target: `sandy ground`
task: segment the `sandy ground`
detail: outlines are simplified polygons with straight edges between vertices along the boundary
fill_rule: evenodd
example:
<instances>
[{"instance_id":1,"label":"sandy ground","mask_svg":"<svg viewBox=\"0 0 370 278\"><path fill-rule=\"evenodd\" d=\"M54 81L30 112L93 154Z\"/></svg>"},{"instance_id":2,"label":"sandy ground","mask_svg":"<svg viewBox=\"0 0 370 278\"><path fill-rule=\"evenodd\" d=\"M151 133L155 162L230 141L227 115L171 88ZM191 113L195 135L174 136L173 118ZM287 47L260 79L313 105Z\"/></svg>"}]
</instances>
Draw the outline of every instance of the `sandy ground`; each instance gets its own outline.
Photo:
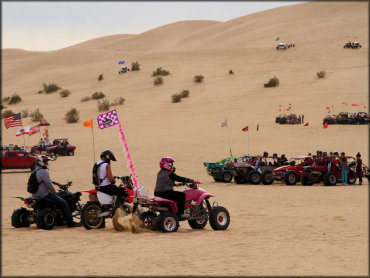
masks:
<instances>
[{"instance_id":1,"label":"sandy ground","mask_svg":"<svg viewBox=\"0 0 370 278\"><path fill-rule=\"evenodd\" d=\"M364 163L368 165L368 126L331 126L324 130L321 122L327 113L326 106L334 106L333 113L363 111L369 112L364 106L344 108L343 102L368 104L368 2L304 3L276 9L224 22L204 21L180 22L160 27L139 35L117 35L100 38L54 52L32 52L10 49L2 51L2 95L21 94L22 103L7 106L15 112L38 107L51 123L49 132L51 137L66 137L78 148L74 157L60 157L52 163L50 173L53 180L60 182L73 181L72 191L91 189L91 171L93 160L91 129L82 127L82 122L98 115L95 99L81 104L80 99L97 91L103 91L111 101L120 96L126 98L125 105L116 107L126 135L139 181L152 195L159 159L163 156L176 157L177 174L201 180L202 187L217 195L214 199L229 210L232 220L228 230L215 232L208 226L202 231L193 230L183 221L175 234L115 232L109 219L105 230L87 231L82 227L72 229L58 228L45 232L36 228L14 229L9 221L12 211L23 204L13 196L26 196L26 183L29 171L2 171L2 275L9 275L223 275L368 275L368 180L361 186L284 186L278 183L270 186L259 186L215 183L202 166L202 161L217 161L229 155L229 141L234 155L247 154L247 134L240 129L249 124L249 153L258 155L264 151L292 156L317 151L345 151L347 155L362 153ZM94 129L96 154L107 148L113 150L119 160L111 166L115 175L128 174L117 127L103 130ZM290 102L293 113L304 114L309 126L281 126L274 123L280 104L287 109ZM61 98L58 93L46 95L36 93L43 88L41 83L55 83L72 92L68 98ZM139 61L143 70L119 75L117 62L122 59L129 63ZM23 144L23 139L15 136L16 127L8 130L2 128L2 144ZM68 125L61 120L71 106L80 110L80 123ZM153 86L152 71L161 66L171 72L160 86ZM347 35L357 36L363 47L357 50L342 49ZM176 104L171 103L171 95L184 89L191 91L189 97ZM295 43L297 47L284 51L274 50L277 35L285 43ZM262 84L275 75L281 80L278 88L264 88ZM204 74L205 82L197 85L191 80L195 74ZM35 145L40 137L36 135L25 138L27 146ZM324 69L328 75L322 80L316 79L316 72ZM229 124L228 128L219 127L226 117ZM101 72L105 79L100 82L96 79ZM24 264L25 249L29 263ZM22 122L32 124L29 117ZM230 68L235 75L227 75ZM88 200L83 196L82 204Z\"/></svg>"}]
</instances>

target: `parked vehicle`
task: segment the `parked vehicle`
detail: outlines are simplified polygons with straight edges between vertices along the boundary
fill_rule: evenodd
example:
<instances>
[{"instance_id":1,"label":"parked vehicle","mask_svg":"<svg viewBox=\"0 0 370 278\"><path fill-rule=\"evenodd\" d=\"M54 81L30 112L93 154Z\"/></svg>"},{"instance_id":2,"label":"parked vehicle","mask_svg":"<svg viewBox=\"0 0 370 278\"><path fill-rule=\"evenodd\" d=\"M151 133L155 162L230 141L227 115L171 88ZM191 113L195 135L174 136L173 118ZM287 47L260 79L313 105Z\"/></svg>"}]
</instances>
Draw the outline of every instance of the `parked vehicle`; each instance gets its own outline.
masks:
<instances>
[{"instance_id":1,"label":"parked vehicle","mask_svg":"<svg viewBox=\"0 0 370 278\"><path fill-rule=\"evenodd\" d=\"M286 50L288 47L288 45L284 43L279 43L276 47L277 50L281 49Z\"/></svg>"},{"instance_id":2,"label":"parked vehicle","mask_svg":"<svg viewBox=\"0 0 370 278\"><path fill-rule=\"evenodd\" d=\"M361 44L358 42L353 42L347 41L343 47L344 48L349 48L354 49L361 48Z\"/></svg>"},{"instance_id":3,"label":"parked vehicle","mask_svg":"<svg viewBox=\"0 0 370 278\"><path fill-rule=\"evenodd\" d=\"M213 177L213 179L217 182L231 182L233 178L233 175L231 170L230 169L227 165L227 163L231 162L235 162L241 159L241 156L231 156L217 162L211 163L213 162L203 162L203 165L208 168L206 168L208 174Z\"/></svg>"},{"instance_id":4,"label":"parked vehicle","mask_svg":"<svg viewBox=\"0 0 370 278\"><path fill-rule=\"evenodd\" d=\"M361 48L361 44L358 42L353 42L352 44L352 48Z\"/></svg>"},{"instance_id":5,"label":"parked vehicle","mask_svg":"<svg viewBox=\"0 0 370 278\"><path fill-rule=\"evenodd\" d=\"M177 231L179 227L179 221L187 221L192 229L202 229L206 226L208 221L213 230L226 230L230 223L230 216L228 210L222 206L218 206L217 202L213 202L213 206L209 203L209 197L214 197L214 195L198 187L199 182L192 183L186 183L180 184L190 187L181 191L186 194L186 199L184 215L187 215L183 219L179 219L177 214L178 212L177 201L156 197L149 198L136 193L136 198L139 205L137 211L139 218L143 220L144 225L147 229L158 230L164 233ZM140 187L135 193L142 191Z\"/></svg>"},{"instance_id":6,"label":"parked vehicle","mask_svg":"<svg viewBox=\"0 0 370 278\"><path fill-rule=\"evenodd\" d=\"M277 116L275 120L275 123L284 124L301 124L302 122L300 117L299 117L295 114L291 114L287 115L283 114L281 114Z\"/></svg>"},{"instance_id":7,"label":"parked vehicle","mask_svg":"<svg viewBox=\"0 0 370 278\"><path fill-rule=\"evenodd\" d=\"M121 73L125 73L129 71L129 68L126 66L125 66L121 68L118 73L121 74Z\"/></svg>"},{"instance_id":8,"label":"parked vehicle","mask_svg":"<svg viewBox=\"0 0 370 278\"><path fill-rule=\"evenodd\" d=\"M56 159L57 155L66 156L74 156L76 148L76 147L70 144L69 145L68 138L55 138L53 141L53 145L46 147L46 154L51 157L51 158Z\"/></svg>"},{"instance_id":9,"label":"parked vehicle","mask_svg":"<svg viewBox=\"0 0 370 278\"><path fill-rule=\"evenodd\" d=\"M56 204L50 200L45 198L37 198L32 196L27 198L19 197L15 197L22 200L28 207L34 210L28 210L23 207L15 209L11 217L12 226L16 228L27 227L34 223L35 223L38 228L48 230L52 229L56 225L66 225L66 220L63 214ZM73 217L80 218L81 205L79 204L81 192L72 193L68 190L72 183L73 182L69 181L65 184L60 184L56 182L51 182L60 188L57 193L58 196L66 200L72 213Z\"/></svg>"},{"instance_id":10,"label":"parked vehicle","mask_svg":"<svg viewBox=\"0 0 370 278\"><path fill-rule=\"evenodd\" d=\"M363 124L369 124L370 120L370 118L366 112L361 112L351 113L345 112L341 112L337 115L327 115L323 120L323 125L326 121L329 124L350 124L354 125Z\"/></svg>"},{"instance_id":11,"label":"parked vehicle","mask_svg":"<svg viewBox=\"0 0 370 278\"><path fill-rule=\"evenodd\" d=\"M36 158L37 157L33 156L23 148L6 147L2 147L1 154L1 169L29 169L33 170L34 163Z\"/></svg>"},{"instance_id":12,"label":"parked vehicle","mask_svg":"<svg viewBox=\"0 0 370 278\"><path fill-rule=\"evenodd\" d=\"M89 190L81 191L89 194L89 201L82 207L81 214L81 221L83 225L86 229L97 229L105 227L105 218L112 218L118 208L121 208L124 213L127 214L131 213L133 209L133 204L132 206L134 192L132 184L131 176L115 176L114 179L120 179L122 182L119 187L124 187L127 191L129 196L125 198L116 196L112 196L96 190L95 189Z\"/></svg>"},{"instance_id":13,"label":"parked vehicle","mask_svg":"<svg viewBox=\"0 0 370 278\"><path fill-rule=\"evenodd\" d=\"M352 43L349 41L347 41L343 47L344 48L352 48Z\"/></svg>"}]
</instances>

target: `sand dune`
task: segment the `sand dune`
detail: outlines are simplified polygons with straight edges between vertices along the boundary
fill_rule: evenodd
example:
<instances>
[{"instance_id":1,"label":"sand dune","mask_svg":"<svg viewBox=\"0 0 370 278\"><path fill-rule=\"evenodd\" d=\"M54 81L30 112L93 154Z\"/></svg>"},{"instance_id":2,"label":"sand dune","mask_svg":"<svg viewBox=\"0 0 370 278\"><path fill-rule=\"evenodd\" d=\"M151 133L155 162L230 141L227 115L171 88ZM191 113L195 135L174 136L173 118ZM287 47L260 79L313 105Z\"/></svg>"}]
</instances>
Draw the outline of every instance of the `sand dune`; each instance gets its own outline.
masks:
<instances>
[{"instance_id":1,"label":"sand dune","mask_svg":"<svg viewBox=\"0 0 370 278\"><path fill-rule=\"evenodd\" d=\"M24 101L7 107L15 111L39 108L50 122L50 137L66 136L78 148L75 157L60 157L52 163L51 176L58 182L74 181L73 191L91 188L91 169L93 161L91 130L83 127L81 122L99 115L95 101L81 103L80 99L97 91L103 91L111 101L120 96L126 99L125 105L116 107L127 138L140 184L145 185L152 195L159 160L163 155L176 157L178 174L201 180L203 188L215 194L218 202L229 209L231 216L230 229L224 232L214 232L208 225L205 231L193 231L184 221L176 234L143 233L135 234L114 232L109 220L105 230L87 231L83 228L72 229L58 228L53 231L41 231L34 228L14 230L10 224L10 214L22 203L11 197L24 195L28 173L2 173L2 191L3 275L10 275L233 275L368 275L368 182L363 186L312 187L275 185L257 186L215 183L202 166L202 161L217 161L229 155L229 139L233 154L247 154L247 133L240 131L247 124L250 128L250 153L275 152L289 156L305 154L320 149L326 151L345 151L349 156L361 151L365 165L369 165L368 126L330 126L324 131L321 120L327 115L326 106L334 106L333 113L359 111L358 107L345 107L342 102L368 104L368 2L309 2L252 14L225 22L205 21L182 21L156 28L137 35L115 35L99 38L56 51L40 52L6 49L2 51L2 96L18 93ZM94 129L96 154L106 148L113 150L119 160L112 165L115 175L129 174L117 131L115 127L105 130ZM293 113L304 114L309 126L279 126L274 123L280 104L286 109L290 102ZM46 95L36 93L43 88L41 83L55 83L73 93L64 99L57 93ZM15 136L16 128L2 129L2 144L23 144L23 139ZM119 63L123 58L128 65L137 60L141 65L141 71L118 75ZM160 86L153 86L152 71L161 66L171 72ZM61 119L72 106L80 110L80 123L67 125ZM358 50L342 49L347 36L355 37L363 46ZM171 95L184 89L191 91L189 97L176 104L171 103ZM297 47L282 51L275 50L277 35L284 42L295 43ZM264 88L263 84L276 74L281 84L275 88ZM204 83L195 84L192 79L195 74L205 75ZM37 144L38 135L26 137L26 145ZM30 264L19 264L26 248ZM316 73L321 70L326 70L326 78L317 80ZM125 263L128 255L132 262L141 261L140 266ZM229 124L228 128L219 127L226 117ZM96 79L102 72L104 80L100 82ZM22 122L32 124L29 117ZM231 68L235 75L227 74Z\"/></svg>"}]
</instances>

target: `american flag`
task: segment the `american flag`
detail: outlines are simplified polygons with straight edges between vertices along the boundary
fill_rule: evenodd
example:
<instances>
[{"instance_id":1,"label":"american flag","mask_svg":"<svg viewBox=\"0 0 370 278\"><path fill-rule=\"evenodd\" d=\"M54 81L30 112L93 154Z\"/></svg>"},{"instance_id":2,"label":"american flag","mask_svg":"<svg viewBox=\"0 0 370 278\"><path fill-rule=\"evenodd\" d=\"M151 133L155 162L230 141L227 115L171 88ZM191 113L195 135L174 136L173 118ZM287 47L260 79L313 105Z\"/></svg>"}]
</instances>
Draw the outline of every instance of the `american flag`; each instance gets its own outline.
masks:
<instances>
[{"instance_id":1,"label":"american flag","mask_svg":"<svg viewBox=\"0 0 370 278\"><path fill-rule=\"evenodd\" d=\"M7 129L10 127L21 126L22 126L21 113L18 113L4 119L4 124Z\"/></svg>"}]
</instances>

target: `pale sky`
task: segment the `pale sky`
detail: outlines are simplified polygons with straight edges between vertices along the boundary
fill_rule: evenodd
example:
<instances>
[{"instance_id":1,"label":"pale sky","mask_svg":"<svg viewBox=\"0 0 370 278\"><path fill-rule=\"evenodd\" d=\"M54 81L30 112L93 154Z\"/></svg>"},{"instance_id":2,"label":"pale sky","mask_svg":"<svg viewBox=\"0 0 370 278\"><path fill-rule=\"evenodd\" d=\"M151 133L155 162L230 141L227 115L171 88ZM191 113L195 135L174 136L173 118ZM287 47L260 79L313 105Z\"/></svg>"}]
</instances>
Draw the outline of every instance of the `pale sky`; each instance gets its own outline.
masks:
<instances>
[{"instance_id":1,"label":"pale sky","mask_svg":"<svg viewBox=\"0 0 370 278\"><path fill-rule=\"evenodd\" d=\"M91 39L114 34L138 34L159 26L183 20L210 20L225 21L249 14L277 7L303 3L295 1L290 2L286 1L234 2L133 2L17 2L2 1L2 48L16 48L41 51L55 50L69 46Z\"/></svg>"}]
</instances>

